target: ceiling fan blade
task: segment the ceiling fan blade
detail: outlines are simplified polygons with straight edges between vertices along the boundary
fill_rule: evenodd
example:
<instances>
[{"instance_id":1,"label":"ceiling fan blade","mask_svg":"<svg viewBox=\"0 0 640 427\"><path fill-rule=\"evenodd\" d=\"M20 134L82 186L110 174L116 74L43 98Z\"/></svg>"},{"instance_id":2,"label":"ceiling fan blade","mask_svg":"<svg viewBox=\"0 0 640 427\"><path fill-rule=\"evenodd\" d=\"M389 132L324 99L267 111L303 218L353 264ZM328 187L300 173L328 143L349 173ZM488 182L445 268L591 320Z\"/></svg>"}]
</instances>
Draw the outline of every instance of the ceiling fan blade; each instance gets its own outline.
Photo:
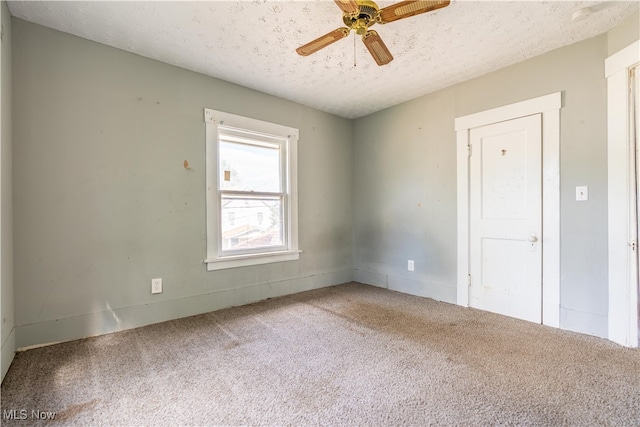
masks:
<instances>
[{"instance_id":1,"label":"ceiling fan blade","mask_svg":"<svg viewBox=\"0 0 640 427\"><path fill-rule=\"evenodd\" d=\"M387 64L393 60L393 57L388 49L381 39L376 31L370 30L364 34L362 38L365 45L376 62L380 66Z\"/></svg>"},{"instance_id":2,"label":"ceiling fan blade","mask_svg":"<svg viewBox=\"0 0 640 427\"><path fill-rule=\"evenodd\" d=\"M379 10L379 19L380 23L384 24L435 10L448 6L450 4L450 0L420 0L416 1L402 1Z\"/></svg>"},{"instance_id":3,"label":"ceiling fan blade","mask_svg":"<svg viewBox=\"0 0 640 427\"><path fill-rule=\"evenodd\" d=\"M296 49L297 53L302 56L307 56L345 37L349 34L350 29L345 27L341 27L318 38Z\"/></svg>"},{"instance_id":4,"label":"ceiling fan blade","mask_svg":"<svg viewBox=\"0 0 640 427\"><path fill-rule=\"evenodd\" d=\"M359 9L357 2L354 0L334 0L335 2L342 11L349 14L357 12Z\"/></svg>"}]
</instances>

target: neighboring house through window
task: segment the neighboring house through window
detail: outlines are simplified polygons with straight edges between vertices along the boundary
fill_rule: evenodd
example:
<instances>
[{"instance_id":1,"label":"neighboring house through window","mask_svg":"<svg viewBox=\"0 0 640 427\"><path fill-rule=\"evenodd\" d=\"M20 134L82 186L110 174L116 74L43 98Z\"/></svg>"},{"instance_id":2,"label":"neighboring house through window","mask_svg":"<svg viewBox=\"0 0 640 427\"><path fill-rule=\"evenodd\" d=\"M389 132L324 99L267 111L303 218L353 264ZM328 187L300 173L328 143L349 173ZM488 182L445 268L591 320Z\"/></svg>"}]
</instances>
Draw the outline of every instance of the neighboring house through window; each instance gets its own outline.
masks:
<instances>
[{"instance_id":1,"label":"neighboring house through window","mask_svg":"<svg viewBox=\"0 0 640 427\"><path fill-rule=\"evenodd\" d=\"M298 129L257 120L205 108L206 137L207 215L207 270L213 270L299 259L297 231L297 153Z\"/></svg>"}]
</instances>

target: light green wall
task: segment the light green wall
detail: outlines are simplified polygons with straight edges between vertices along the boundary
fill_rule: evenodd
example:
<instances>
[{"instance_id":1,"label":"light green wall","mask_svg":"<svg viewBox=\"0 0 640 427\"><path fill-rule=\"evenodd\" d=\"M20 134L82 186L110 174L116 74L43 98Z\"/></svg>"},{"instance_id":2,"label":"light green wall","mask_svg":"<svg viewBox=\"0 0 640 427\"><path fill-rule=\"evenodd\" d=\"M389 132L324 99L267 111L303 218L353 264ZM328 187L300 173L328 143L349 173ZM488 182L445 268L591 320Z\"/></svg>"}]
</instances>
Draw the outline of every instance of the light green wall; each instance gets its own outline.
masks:
<instances>
[{"instance_id":1,"label":"light green wall","mask_svg":"<svg viewBox=\"0 0 640 427\"><path fill-rule=\"evenodd\" d=\"M82 337L242 304L279 295L346 282L352 280L352 137L350 121L287 101L36 25L14 18L14 93L21 94L14 101L14 178L16 318L18 347ZM299 240L302 253L299 261L207 272L205 265L205 133L203 111L206 107L299 128ZM150 279L163 277L164 293L150 295ZM185 159L192 169L182 167Z\"/></svg>"},{"instance_id":2,"label":"light green wall","mask_svg":"<svg viewBox=\"0 0 640 427\"><path fill-rule=\"evenodd\" d=\"M355 190L354 219L354 275L357 280L415 294L435 297L452 303L456 301L456 143L453 120L458 117L560 91L564 94L561 121L561 324L563 328L600 336L607 336L608 289L607 244L606 83L603 73L604 60L607 55L607 36L603 35L546 54L357 120L354 125ZM576 185L589 185L590 201L575 202ZM415 273L407 272L407 259L415 259Z\"/></svg>"},{"instance_id":3,"label":"light green wall","mask_svg":"<svg viewBox=\"0 0 640 427\"><path fill-rule=\"evenodd\" d=\"M5 2L1 1L0 10L2 27L1 56L0 54L1 95L0 114L1 118L0 175L1 184L0 193L0 279L1 283L0 298L1 340L1 359L0 363L1 379L5 376L15 353L14 291L13 278L13 236L12 213L12 99L11 74L12 35L11 16Z\"/></svg>"}]
</instances>

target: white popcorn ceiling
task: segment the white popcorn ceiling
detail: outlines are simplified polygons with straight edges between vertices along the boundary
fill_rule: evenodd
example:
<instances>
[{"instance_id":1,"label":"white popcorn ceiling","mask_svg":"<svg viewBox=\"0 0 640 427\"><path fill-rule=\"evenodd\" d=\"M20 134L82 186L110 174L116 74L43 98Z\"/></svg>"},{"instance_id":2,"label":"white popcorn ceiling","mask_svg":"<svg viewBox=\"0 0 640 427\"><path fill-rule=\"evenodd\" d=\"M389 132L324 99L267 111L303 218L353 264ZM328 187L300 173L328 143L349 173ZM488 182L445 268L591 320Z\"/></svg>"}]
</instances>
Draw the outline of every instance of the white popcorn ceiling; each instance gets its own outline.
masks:
<instances>
[{"instance_id":1,"label":"white popcorn ceiling","mask_svg":"<svg viewBox=\"0 0 640 427\"><path fill-rule=\"evenodd\" d=\"M143 2L81 1L8 1L9 8L13 16L81 37L254 89L347 118L357 118L566 45L606 32L638 9L638 1L608 3L573 1L454 1L447 8L384 25L374 26L395 58L390 64L380 67L376 65L361 41L357 39L354 64L354 35L350 36L308 57L301 57L294 52L297 47L343 25L339 8L330 0L302 1L247 0L243 1L147 1ZM572 14L587 6L598 10L580 21L571 22ZM379 1L380 8L389 5L394 1Z\"/></svg>"}]
</instances>

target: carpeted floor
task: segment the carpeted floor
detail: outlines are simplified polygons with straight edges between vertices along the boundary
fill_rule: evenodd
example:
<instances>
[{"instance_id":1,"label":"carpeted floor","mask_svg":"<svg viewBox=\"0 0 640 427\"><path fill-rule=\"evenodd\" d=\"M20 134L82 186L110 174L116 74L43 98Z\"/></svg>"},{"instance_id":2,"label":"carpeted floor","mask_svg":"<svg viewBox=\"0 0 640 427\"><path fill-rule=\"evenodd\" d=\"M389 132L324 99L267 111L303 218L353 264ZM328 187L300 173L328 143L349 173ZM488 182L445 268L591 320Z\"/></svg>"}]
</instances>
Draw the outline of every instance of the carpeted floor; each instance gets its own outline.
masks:
<instances>
[{"instance_id":1,"label":"carpeted floor","mask_svg":"<svg viewBox=\"0 0 640 427\"><path fill-rule=\"evenodd\" d=\"M3 425L268 425L385 426L408 425L512 425L640 426L640 350L623 348L604 340L562 331L501 316L372 287L351 283L108 335L18 353L2 385ZM32 410L57 413L54 421L38 421L32 417ZM7 420L7 410L26 411L26 421Z\"/></svg>"}]
</instances>

